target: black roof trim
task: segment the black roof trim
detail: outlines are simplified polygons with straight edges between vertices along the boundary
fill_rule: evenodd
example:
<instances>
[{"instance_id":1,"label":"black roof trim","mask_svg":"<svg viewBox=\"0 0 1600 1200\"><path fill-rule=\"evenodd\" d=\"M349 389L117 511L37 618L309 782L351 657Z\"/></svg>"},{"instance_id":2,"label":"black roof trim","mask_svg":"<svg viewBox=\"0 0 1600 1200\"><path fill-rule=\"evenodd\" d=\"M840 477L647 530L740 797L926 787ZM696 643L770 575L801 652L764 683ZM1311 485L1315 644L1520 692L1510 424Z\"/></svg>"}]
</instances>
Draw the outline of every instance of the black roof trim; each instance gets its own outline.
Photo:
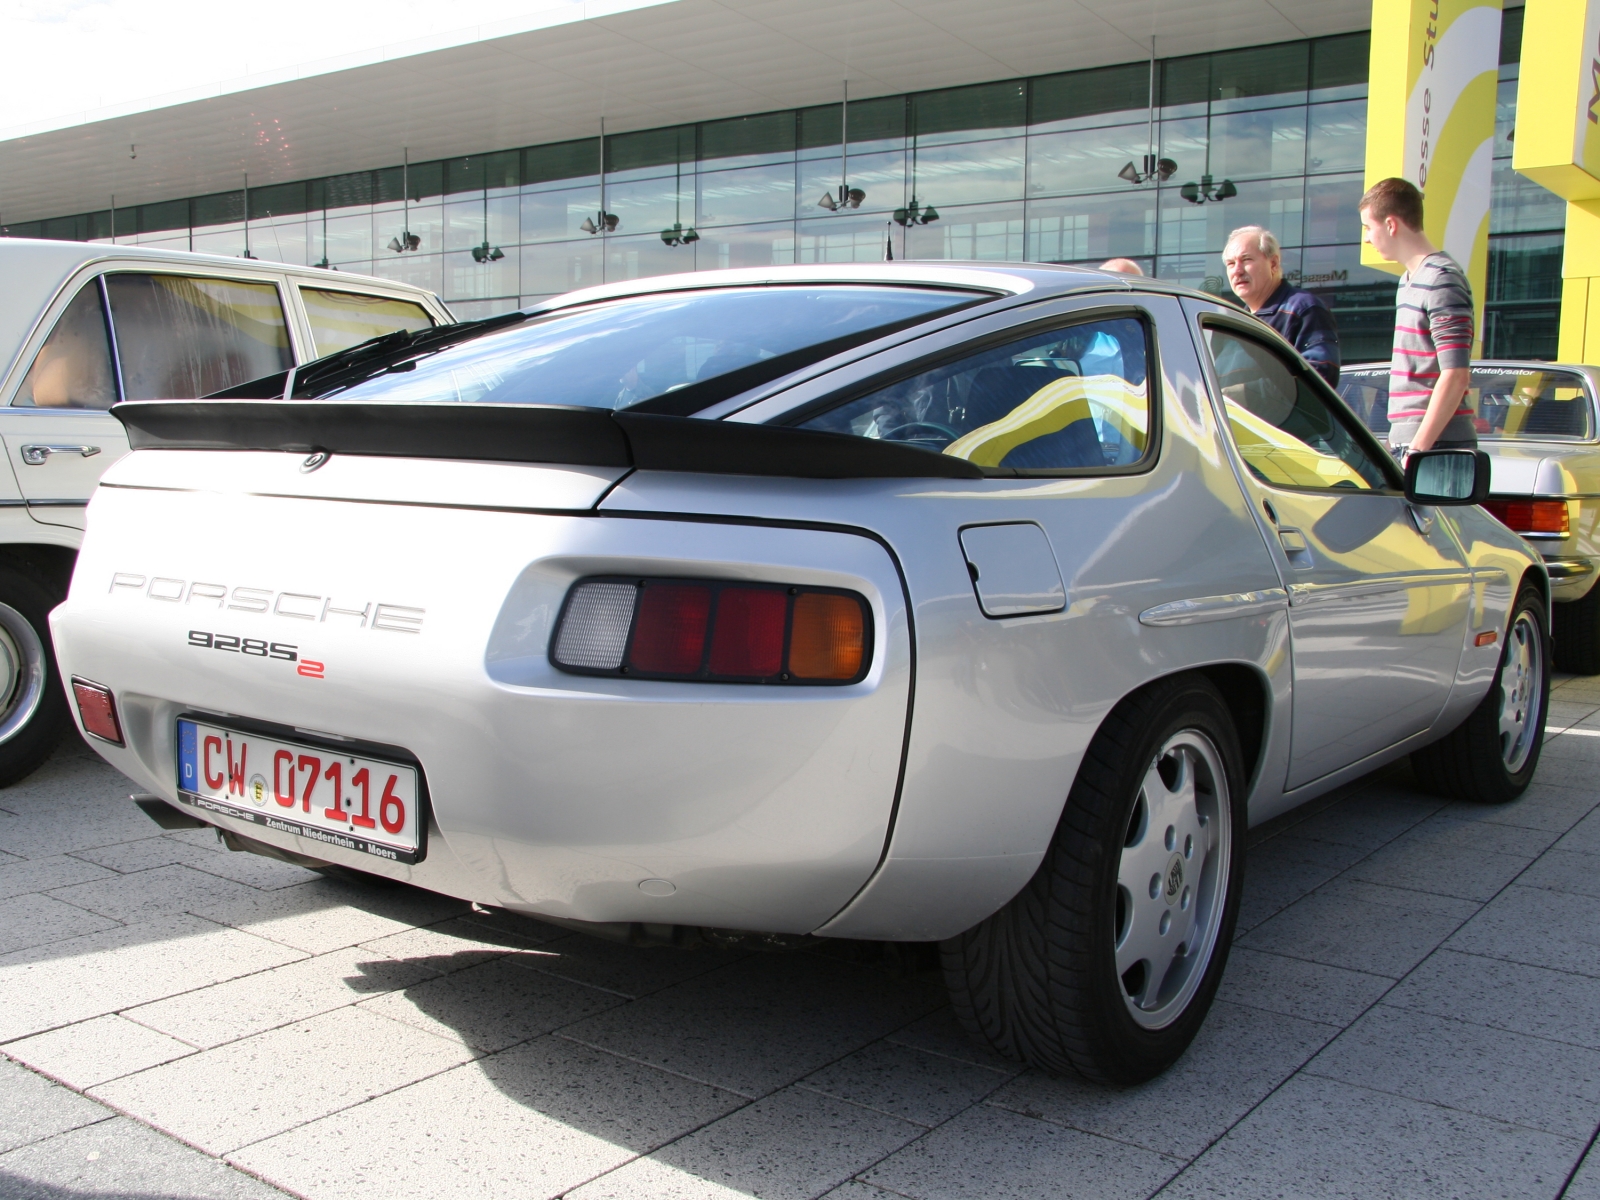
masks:
<instances>
[{"instance_id":1,"label":"black roof trim","mask_svg":"<svg viewBox=\"0 0 1600 1200\"><path fill-rule=\"evenodd\" d=\"M910 446L824 432L668 415L619 412L577 406L515 406L410 403L380 404L292 401L128 401L110 409L126 428L133 449L244 450L577 465L806 478L982 478L986 472L967 461Z\"/></svg>"}]
</instances>

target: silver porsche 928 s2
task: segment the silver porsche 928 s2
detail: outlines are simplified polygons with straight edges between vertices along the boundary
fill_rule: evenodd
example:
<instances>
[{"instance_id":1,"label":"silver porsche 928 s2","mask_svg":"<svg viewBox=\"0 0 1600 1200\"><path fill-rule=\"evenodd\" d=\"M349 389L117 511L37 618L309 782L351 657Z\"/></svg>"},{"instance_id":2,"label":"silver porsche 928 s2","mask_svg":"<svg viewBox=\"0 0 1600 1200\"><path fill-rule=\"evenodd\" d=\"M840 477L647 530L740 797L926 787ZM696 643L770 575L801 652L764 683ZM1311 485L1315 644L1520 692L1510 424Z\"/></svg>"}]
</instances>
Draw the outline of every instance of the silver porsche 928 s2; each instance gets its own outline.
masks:
<instances>
[{"instance_id":1,"label":"silver porsche 928 s2","mask_svg":"<svg viewBox=\"0 0 1600 1200\"><path fill-rule=\"evenodd\" d=\"M387 876L453 896L602 931L744 931L939 943L953 1005L972 1035L1008 1056L1106 1081L1144 1080L1171 1064L1195 1035L1220 981L1239 904L1246 827L1407 753L1427 786L1490 803L1515 797L1535 770L1548 701L1548 581L1538 554L1479 508L1488 465L1470 451L1414 455L1403 474L1334 394L1265 326L1201 294L1084 269L914 263L701 273L579 291L527 312L378 340L209 400L118 405L135 450L102 479L69 597L52 621L80 726L108 761L149 789L152 816L214 824L230 846Z\"/></svg>"}]
</instances>

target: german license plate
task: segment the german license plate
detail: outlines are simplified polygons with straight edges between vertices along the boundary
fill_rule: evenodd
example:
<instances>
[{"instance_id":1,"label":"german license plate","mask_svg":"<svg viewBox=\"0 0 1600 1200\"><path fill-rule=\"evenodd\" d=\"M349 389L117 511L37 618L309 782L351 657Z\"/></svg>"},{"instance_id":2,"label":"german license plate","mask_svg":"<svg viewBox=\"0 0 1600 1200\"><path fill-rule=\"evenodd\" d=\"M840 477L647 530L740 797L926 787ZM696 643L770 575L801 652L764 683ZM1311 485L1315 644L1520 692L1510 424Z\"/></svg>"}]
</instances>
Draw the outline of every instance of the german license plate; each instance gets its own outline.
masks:
<instances>
[{"instance_id":1,"label":"german license plate","mask_svg":"<svg viewBox=\"0 0 1600 1200\"><path fill-rule=\"evenodd\" d=\"M412 863L419 860L421 818L417 769L413 766L265 736L181 717L178 721L178 779L181 798L197 807L274 829L394 861Z\"/></svg>"}]
</instances>

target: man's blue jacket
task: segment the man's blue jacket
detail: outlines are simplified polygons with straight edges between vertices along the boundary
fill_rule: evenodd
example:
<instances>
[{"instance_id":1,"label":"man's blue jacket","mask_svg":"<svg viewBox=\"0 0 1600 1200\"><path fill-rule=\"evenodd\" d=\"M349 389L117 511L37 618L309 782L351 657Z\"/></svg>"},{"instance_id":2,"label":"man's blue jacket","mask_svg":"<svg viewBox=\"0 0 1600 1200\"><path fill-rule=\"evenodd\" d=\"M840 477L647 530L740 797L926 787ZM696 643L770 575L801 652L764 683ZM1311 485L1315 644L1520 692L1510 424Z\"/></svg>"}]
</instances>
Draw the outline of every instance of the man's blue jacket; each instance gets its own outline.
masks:
<instances>
[{"instance_id":1,"label":"man's blue jacket","mask_svg":"<svg viewBox=\"0 0 1600 1200\"><path fill-rule=\"evenodd\" d=\"M1294 286L1284 280L1254 315L1281 333L1332 386L1337 386L1341 360L1336 319L1323 301L1310 292Z\"/></svg>"}]
</instances>

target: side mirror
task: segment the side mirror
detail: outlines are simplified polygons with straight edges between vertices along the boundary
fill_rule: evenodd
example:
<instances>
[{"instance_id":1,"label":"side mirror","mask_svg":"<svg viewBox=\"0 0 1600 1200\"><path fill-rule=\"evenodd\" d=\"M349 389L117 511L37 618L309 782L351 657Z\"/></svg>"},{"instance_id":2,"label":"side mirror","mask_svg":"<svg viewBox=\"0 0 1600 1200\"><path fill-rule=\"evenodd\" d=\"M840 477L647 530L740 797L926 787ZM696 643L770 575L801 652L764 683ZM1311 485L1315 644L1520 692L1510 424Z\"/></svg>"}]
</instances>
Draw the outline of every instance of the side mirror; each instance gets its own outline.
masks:
<instances>
[{"instance_id":1,"label":"side mirror","mask_svg":"<svg viewBox=\"0 0 1600 1200\"><path fill-rule=\"evenodd\" d=\"M1410 503L1432 506L1458 506L1484 503L1489 493L1491 465L1489 456L1483 451L1454 449L1413 452L1407 459L1405 473L1405 496Z\"/></svg>"}]
</instances>

